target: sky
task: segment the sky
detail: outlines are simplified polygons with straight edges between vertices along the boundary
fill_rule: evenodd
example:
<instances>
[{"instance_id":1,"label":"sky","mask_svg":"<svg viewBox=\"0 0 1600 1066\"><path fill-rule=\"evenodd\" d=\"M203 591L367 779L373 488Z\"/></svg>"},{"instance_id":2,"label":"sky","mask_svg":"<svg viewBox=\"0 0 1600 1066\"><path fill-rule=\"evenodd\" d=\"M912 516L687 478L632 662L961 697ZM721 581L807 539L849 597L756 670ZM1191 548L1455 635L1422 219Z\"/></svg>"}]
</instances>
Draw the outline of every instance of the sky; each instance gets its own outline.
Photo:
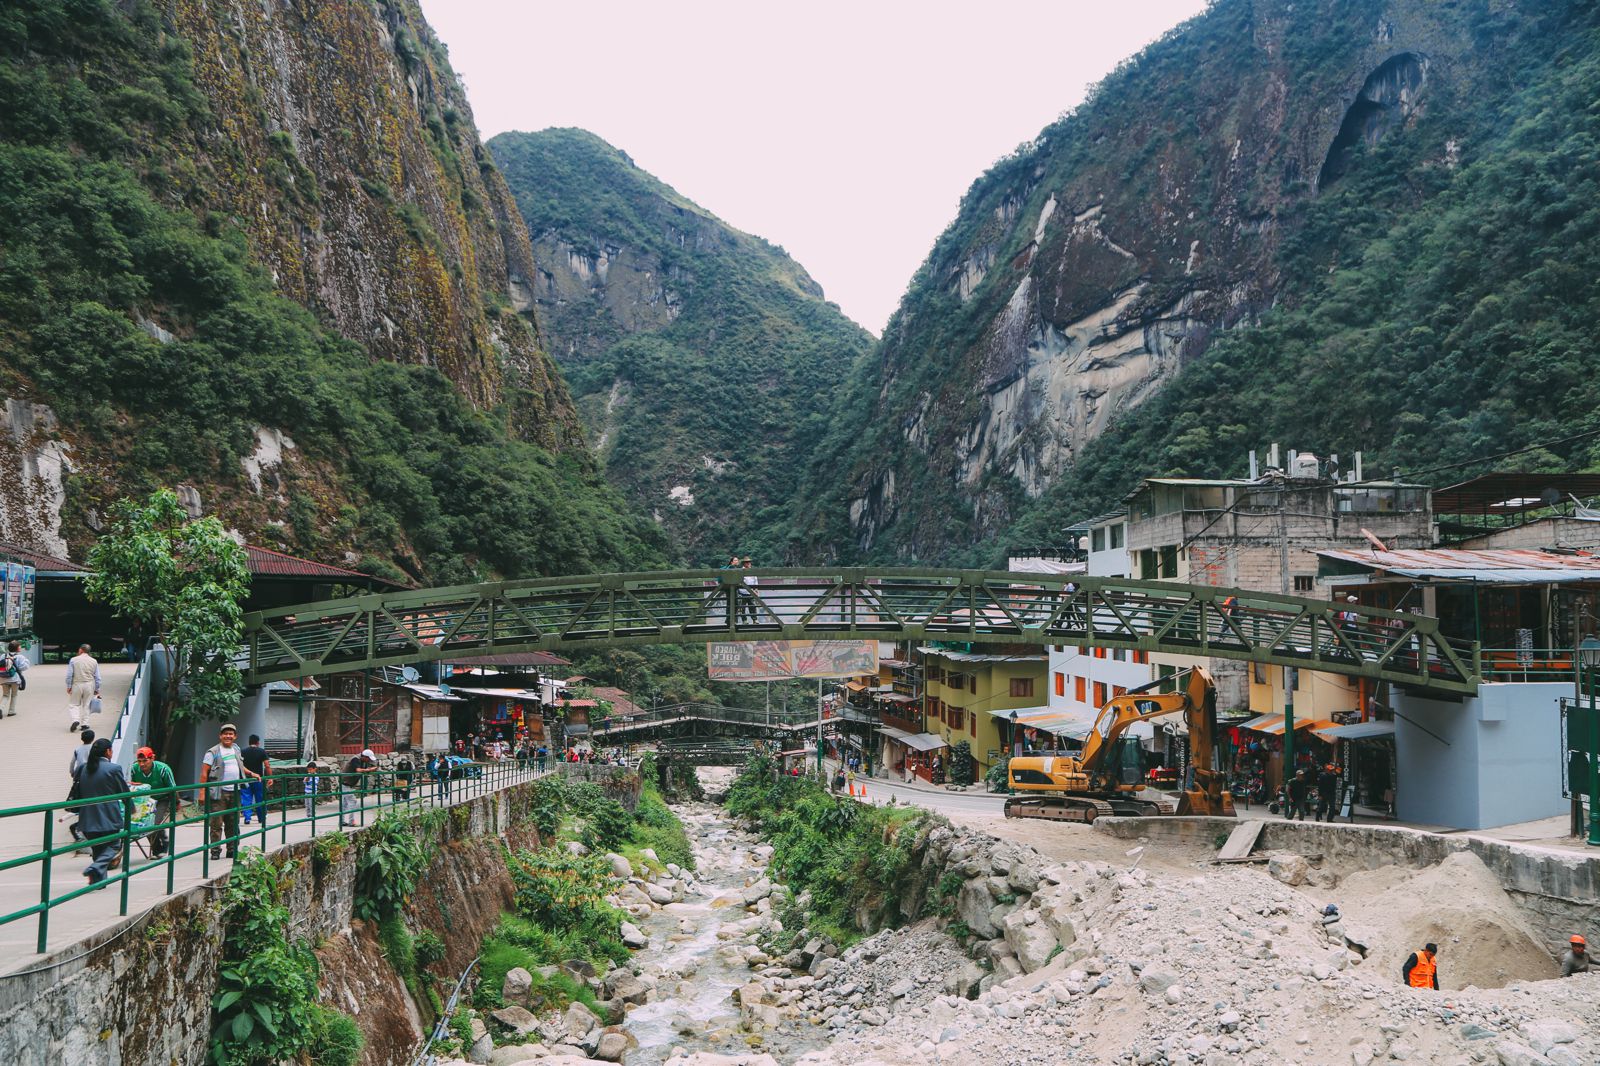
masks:
<instances>
[{"instance_id":1,"label":"sky","mask_svg":"<svg viewBox=\"0 0 1600 1066\"><path fill-rule=\"evenodd\" d=\"M1162 33L1205 8L1205 0L993 0L985 4L939 0L812 0L802 5L723 0L582 3L524 0L420 0L464 82L481 136L571 126L589 130L628 154L635 163L726 222L781 246L802 265L849 317L878 335L937 236L955 216L961 195L984 170L1082 100L1087 87Z\"/></svg>"}]
</instances>

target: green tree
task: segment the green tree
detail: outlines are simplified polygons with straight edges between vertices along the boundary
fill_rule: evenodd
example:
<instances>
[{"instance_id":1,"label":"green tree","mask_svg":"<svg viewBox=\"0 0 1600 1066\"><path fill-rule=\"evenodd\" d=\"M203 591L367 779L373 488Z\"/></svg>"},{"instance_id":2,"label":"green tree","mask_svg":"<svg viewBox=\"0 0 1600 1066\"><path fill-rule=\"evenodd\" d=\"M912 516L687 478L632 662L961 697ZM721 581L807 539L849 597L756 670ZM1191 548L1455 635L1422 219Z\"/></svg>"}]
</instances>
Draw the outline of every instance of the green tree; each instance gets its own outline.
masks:
<instances>
[{"instance_id":1,"label":"green tree","mask_svg":"<svg viewBox=\"0 0 1600 1066\"><path fill-rule=\"evenodd\" d=\"M110 526L86 557L91 574L85 585L89 600L107 604L119 617L136 622L159 641L168 671L164 696L152 709L150 735L153 746L161 750L173 722L205 718L220 719L234 714L242 688L242 679L231 658L241 645L243 599L250 584L245 552L214 517L190 520L173 491L162 489L142 503L127 497L112 506Z\"/></svg>"}]
</instances>

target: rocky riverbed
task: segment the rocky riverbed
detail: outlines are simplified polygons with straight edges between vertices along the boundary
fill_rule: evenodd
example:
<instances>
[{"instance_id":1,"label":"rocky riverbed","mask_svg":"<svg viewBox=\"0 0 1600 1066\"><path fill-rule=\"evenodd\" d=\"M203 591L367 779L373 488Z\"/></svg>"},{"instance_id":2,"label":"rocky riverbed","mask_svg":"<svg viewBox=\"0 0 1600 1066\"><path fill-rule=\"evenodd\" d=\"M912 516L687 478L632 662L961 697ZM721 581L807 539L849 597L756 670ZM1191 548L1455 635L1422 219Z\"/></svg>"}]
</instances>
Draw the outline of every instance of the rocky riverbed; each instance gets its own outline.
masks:
<instances>
[{"instance_id":1,"label":"rocky riverbed","mask_svg":"<svg viewBox=\"0 0 1600 1066\"><path fill-rule=\"evenodd\" d=\"M609 1028L579 1005L557 1018L491 1017L490 1029L524 1021L530 1043L494 1047L488 1036L473 1048L472 1061L501 1064L562 1055L567 1063L624 1061L632 1066L894 1066L933 1063L1045 1064L1067 1062L1181 1066L1286 1062L1340 1066L1409 1061L1467 1066L1573 1066L1600 1061L1600 1028L1593 1019L1600 973L1441 992L1403 988L1392 968L1400 945L1389 929L1329 926L1289 856L1267 868L1194 866L1191 873L1142 870L1137 846L1118 861L1053 861L1022 844L935 822L920 839L921 869L908 881L901 909L929 916L906 928L881 931L844 949L810 935L790 945L779 914L795 922L805 906L766 875L770 849L711 805L677 807L694 844L698 872L635 870L618 856L611 861L625 880L614 899L633 919L624 932L639 949L628 965L589 983L626 1016ZM1441 967L1464 966L1485 947L1447 929L1438 931ZM1418 878L1419 891L1434 880L1477 892L1472 871L1440 867ZM1501 901L1455 900L1481 914Z\"/></svg>"}]
</instances>

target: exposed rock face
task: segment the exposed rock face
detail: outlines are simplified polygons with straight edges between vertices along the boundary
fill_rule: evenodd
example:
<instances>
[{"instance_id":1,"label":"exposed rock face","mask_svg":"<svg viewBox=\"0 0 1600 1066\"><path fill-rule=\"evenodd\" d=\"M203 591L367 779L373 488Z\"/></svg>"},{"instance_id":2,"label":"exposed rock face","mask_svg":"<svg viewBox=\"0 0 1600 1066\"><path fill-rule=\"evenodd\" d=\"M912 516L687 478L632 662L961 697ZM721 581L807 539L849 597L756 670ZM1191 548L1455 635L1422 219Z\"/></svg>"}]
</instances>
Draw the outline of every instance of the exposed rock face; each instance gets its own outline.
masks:
<instances>
[{"instance_id":1,"label":"exposed rock face","mask_svg":"<svg viewBox=\"0 0 1600 1066\"><path fill-rule=\"evenodd\" d=\"M539 345L530 315L490 312L492 306L526 311L536 269L524 224L476 133L464 91L413 0L292 5L175 0L173 19L194 50L195 76L219 120L199 137L198 156L212 162L214 207L247 225L255 254L270 268L278 286L380 358L436 365L479 406L494 405L514 386L535 397L524 423L530 435L553 447L572 439L576 426L565 390Z\"/></svg>"},{"instance_id":2,"label":"exposed rock face","mask_svg":"<svg viewBox=\"0 0 1600 1066\"><path fill-rule=\"evenodd\" d=\"M933 558L991 536L1069 470L1082 448L1162 388L1181 366L1205 351L1215 331L1248 322L1284 296L1278 251L1295 232L1300 206L1340 175L1356 152L1386 136L1401 135L1431 99L1445 100L1487 76L1493 60L1452 12L1413 0L1364 0L1333 19L1325 9L1281 0L1234 0L1220 4L1126 64L1100 86L1092 100L991 169L966 194L958 218L936 244L888 328L862 389L874 395L854 432L839 434L840 462L817 464L834 480L846 468L851 484L833 508L809 507L814 553Z\"/></svg>"}]
</instances>

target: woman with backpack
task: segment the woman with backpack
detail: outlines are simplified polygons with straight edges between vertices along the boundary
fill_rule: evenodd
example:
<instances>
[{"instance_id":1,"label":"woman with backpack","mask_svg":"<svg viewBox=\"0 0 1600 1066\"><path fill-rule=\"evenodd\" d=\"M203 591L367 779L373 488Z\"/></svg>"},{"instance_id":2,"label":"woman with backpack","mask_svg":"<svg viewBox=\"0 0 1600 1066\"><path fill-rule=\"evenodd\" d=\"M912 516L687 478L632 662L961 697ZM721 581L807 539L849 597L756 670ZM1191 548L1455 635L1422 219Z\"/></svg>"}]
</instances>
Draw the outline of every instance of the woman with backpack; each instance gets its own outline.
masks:
<instances>
[{"instance_id":1,"label":"woman with backpack","mask_svg":"<svg viewBox=\"0 0 1600 1066\"><path fill-rule=\"evenodd\" d=\"M112 741L108 738L99 738L93 742L86 763L77 771L70 799L81 799L120 796L131 791L122 767L111 758ZM124 801L118 798L79 807L79 825L85 839L91 841L121 833L124 827ZM109 871L115 864L122 845L120 837L96 842L92 846L92 861L83 873L91 886L106 880Z\"/></svg>"},{"instance_id":2,"label":"woman with backpack","mask_svg":"<svg viewBox=\"0 0 1600 1066\"><path fill-rule=\"evenodd\" d=\"M16 716L16 694L26 687L25 673L31 665L26 655L22 650L18 641L10 641L5 652L0 658L0 716Z\"/></svg>"}]
</instances>

